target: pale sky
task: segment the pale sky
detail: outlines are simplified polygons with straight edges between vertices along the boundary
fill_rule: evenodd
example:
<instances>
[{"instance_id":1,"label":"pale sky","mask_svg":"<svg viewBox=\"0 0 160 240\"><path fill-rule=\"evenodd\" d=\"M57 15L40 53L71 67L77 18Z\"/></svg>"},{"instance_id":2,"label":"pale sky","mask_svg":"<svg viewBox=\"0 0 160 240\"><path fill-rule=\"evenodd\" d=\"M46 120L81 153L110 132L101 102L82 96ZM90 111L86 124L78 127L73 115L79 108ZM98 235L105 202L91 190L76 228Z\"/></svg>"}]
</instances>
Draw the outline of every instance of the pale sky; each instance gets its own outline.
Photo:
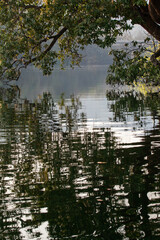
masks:
<instances>
[{"instance_id":1,"label":"pale sky","mask_svg":"<svg viewBox=\"0 0 160 240\"><path fill-rule=\"evenodd\" d=\"M148 36L146 35L147 33L141 26L137 25L135 25L133 29L129 31L126 31L123 36L121 36L117 39L120 40L129 40L127 41L134 40L143 40Z\"/></svg>"}]
</instances>

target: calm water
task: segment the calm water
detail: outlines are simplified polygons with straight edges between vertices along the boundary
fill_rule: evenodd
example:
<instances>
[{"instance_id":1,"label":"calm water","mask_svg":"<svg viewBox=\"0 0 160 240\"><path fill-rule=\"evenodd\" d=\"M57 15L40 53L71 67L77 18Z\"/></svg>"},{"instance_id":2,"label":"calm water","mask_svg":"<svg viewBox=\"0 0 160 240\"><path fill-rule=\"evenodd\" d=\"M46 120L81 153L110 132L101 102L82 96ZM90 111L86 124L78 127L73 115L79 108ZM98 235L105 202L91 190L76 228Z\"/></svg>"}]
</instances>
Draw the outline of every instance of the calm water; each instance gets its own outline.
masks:
<instances>
[{"instance_id":1,"label":"calm water","mask_svg":"<svg viewBox=\"0 0 160 240\"><path fill-rule=\"evenodd\" d=\"M35 70L29 70L18 83L20 91L16 87L6 88L0 87L0 219L0 239L47 240L75 239L80 240L116 240L120 239L127 240L151 239L156 240L160 239L160 98L158 94L154 94L145 98L135 92L118 88L107 87L105 83L106 71L106 66L90 66L80 69L61 71L56 70L51 77L45 78Z\"/></svg>"}]
</instances>

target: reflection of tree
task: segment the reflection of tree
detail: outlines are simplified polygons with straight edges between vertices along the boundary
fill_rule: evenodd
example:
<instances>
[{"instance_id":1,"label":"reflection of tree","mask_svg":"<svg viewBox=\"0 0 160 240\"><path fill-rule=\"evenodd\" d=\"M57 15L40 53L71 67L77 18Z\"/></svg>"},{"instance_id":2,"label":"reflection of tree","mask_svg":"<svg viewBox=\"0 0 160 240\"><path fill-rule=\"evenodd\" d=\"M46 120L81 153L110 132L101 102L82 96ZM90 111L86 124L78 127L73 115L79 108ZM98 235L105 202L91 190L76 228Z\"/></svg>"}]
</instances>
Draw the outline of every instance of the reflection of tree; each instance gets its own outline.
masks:
<instances>
[{"instance_id":1,"label":"reflection of tree","mask_svg":"<svg viewBox=\"0 0 160 240\"><path fill-rule=\"evenodd\" d=\"M112 103L111 108L114 113L114 120L117 121L126 121L126 115L128 115L123 113L134 113L134 117L135 121L139 121L140 117L139 114L143 114L144 106L144 98L132 91L116 91L112 90L114 91L107 91L106 95L109 100L113 100L113 105Z\"/></svg>"},{"instance_id":2,"label":"reflection of tree","mask_svg":"<svg viewBox=\"0 0 160 240\"><path fill-rule=\"evenodd\" d=\"M141 116L145 115L145 110L150 110L154 118L157 114L159 110L160 99L158 93L148 93L145 97L143 94L133 91L134 90L128 91L129 90L123 91L123 89L118 91L114 90L108 90L106 93L107 99L113 101L113 104L111 104L111 109L114 113L114 120L117 121L124 121L126 120L125 116L130 113L134 113L134 117L135 121L139 121Z\"/></svg>"},{"instance_id":3,"label":"reflection of tree","mask_svg":"<svg viewBox=\"0 0 160 240\"><path fill-rule=\"evenodd\" d=\"M159 142L156 136L154 141L154 135L159 137L159 124L155 129L149 132L144 138L142 144L144 145L135 150L136 145L132 148L127 149L123 152L122 156L119 151L119 159L123 158L123 164L125 160L129 161L130 165L128 169L129 175L129 181L127 181L128 186L126 186L129 192L128 196L129 208L126 208L123 214L128 217L130 223L126 225L126 236L130 239L141 239L144 234L144 239L157 239L160 233L156 233L155 222L158 220L150 220L150 216L154 215L154 211L159 212L159 210L154 210L158 207L147 207L155 204L149 201L148 194L152 195L151 193L155 191L160 188L156 187L159 181L159 175L157 179L157 172L159 164L159 161L157 161L159 154ZM107 93L107 97L111 100L116 101L111 106L112 111L115 113L115 121L126 121L125 117L129 114L133 114L136 116L135 121L141 122L141 117L145 116L147 115L145 111L150 111L152 116L154 120L158 118L157 116L159 112L159 97L157 93L149 94L145 97L140 94L133 92L121 92L111 91ZM157 202L156 200L155 205L159 204L159 197ZM123 167L127 170L127 165ZM140 115L137 118L137 112ZM154 142L156 147L153 148Z\"/></svg>"},{"instance_id":4,"label":"reflection of tree","mask_svg":"<svg viewBox=\"0 0 160 240\"><path fill-rule=\"evenodd\" d=\"M2 212L1 224L3 233L2 239L21 239L22 229L29 234L28 239L41 238L38 226L42 227L42 223L47 222L47 228L49 239L119 239L146 239L151 239L157 235L156 231L159 221L148 217L158 210L158 199L153 199L147 195L159 191L159 175L157 169L159 149L151 147L159 133L159 129L151 131L143 139L140 146L135 145L131 146L127 145L119 146L113 132L108 129L94 129L90 133L86 127L86 116L81 110L80 100L72 96L70 100L66 100L62 94L59 104L55 103L50 94L45 93L40 99L32 103L26 100L12 101L9 104L7 99L1 99L0 120L4 141L0 143L1 163L0 168L1 174L1 187L0 208ZM137 111L136 107L131 105L129 111ZM137 98L137 107L142 106ZM124 101L121 106L121 110L125 109Z\"/></svg>"}]
</instances>

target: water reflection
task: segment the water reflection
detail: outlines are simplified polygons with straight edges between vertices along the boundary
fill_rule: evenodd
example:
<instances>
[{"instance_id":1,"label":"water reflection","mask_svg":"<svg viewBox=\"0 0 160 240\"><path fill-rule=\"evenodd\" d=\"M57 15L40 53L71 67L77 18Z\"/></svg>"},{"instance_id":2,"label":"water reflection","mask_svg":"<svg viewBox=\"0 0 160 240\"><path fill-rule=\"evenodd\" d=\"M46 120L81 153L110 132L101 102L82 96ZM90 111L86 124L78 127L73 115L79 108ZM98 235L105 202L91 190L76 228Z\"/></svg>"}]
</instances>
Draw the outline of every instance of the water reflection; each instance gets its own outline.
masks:
<instances>
[{"instance_id":1,"label":"water reflection","mask_svg":"<svg viewBox=\"0 0 160 240\"><path fill-rule=\"evenodd\" d=\"M110 122L120 128L119 122L125 122L130 115L135 127L144 129L148 119L154 123L141 133L140 142L123 143L117 138L115 128L111 127L98 127L88 128L88 118L81 104L81 100L73 95L67 100L62 94L58 102L54 101L53 96L49 93L45 93L34 101L19 98L19 92L17 88L1 89L0 100L0 174L1 181L0 186L0 239L90 239L110 239L127 239L131 240L140 239L159 239L160 233L160 189L159 185L160 179L159 171L160 167L159 158L160 133L158 112L159 98L155 96L145 99L130 93L123 93L116 99L116 93L108 92L107 96L109 100L109 110L113 117ZM126 129L122 128L123 135L127 135Z\"/></svg>"},{"instance_id":2,"label":"water reflection","mask_svg":"<svg viewBox=\"0 0 160 240\"><path fill-rule=\"evenodd\" d=\"M105 94L106 85L105 84L105 80L108 66L104 65L95 65L89 66L87 65L80 68L60 70L59 69L55 69L53 74L49 76L43 76L42 72L41 72L36 69L32 68L25 69L20 80L19 79L18 84L21 89L21 97L27 97L28 100L34 100L39 94L43 94L43 92L50 92L55 98L59 98L62 92L65 92L65 96L69 97L72 94L85 95L89 95L94 92L97 94L101 93Z\"/></svg>"}]
</instances>

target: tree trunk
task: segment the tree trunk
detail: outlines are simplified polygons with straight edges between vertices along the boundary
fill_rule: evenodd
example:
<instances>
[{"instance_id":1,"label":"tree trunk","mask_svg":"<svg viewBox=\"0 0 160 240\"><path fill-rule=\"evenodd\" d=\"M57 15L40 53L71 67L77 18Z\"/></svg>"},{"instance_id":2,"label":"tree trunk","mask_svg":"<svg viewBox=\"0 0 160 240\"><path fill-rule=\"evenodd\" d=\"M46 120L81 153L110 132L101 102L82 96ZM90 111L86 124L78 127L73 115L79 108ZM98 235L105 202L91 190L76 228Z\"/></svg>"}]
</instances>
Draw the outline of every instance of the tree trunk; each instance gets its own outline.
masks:
<instances>
[{"instance_id":1,"label":"tree trunk","mask_svg":"<svg viewBox=\"0 0 160 240\"><path fill-rule=\"evenodd\" d=\"M142 21L138 23L145 29L145 30L153 36L156 40L160 41L160 26L155 22L151 16L149 11L149 7L141 7L136 9L138 10L138 11L141 17Z\"/></svg>"},{"instance_id":2,"label":"tree trunk","mask_svg":"<svg viewBox=\"0 0 160 240\"><path fill-rule=\"evenodd\" d=\"M160 23L160 4L159 0L150 0L149 5L145 7L146 6L140 6L142 7L135 8L137 12L137 9L141 17L142 21L142 22L139 23L143 28L157 40L160 41L160 25L157 24ZM151 60L153 64L160 67L160 63L157 59L159 56L160 58L160 49L159 49L151 56Z\"/></svg>"},{"instance_id":3,"label":"tree trunk","mask_svg":"<svg viewBox=\"0 0 160 240\"><path fill-rule=\"evenodd\" d=\"M160 24L160 4L159 0L150 0L149 3L148 7L149 13L151 17L155 22Z\"/></svg>"}]
</instances>

